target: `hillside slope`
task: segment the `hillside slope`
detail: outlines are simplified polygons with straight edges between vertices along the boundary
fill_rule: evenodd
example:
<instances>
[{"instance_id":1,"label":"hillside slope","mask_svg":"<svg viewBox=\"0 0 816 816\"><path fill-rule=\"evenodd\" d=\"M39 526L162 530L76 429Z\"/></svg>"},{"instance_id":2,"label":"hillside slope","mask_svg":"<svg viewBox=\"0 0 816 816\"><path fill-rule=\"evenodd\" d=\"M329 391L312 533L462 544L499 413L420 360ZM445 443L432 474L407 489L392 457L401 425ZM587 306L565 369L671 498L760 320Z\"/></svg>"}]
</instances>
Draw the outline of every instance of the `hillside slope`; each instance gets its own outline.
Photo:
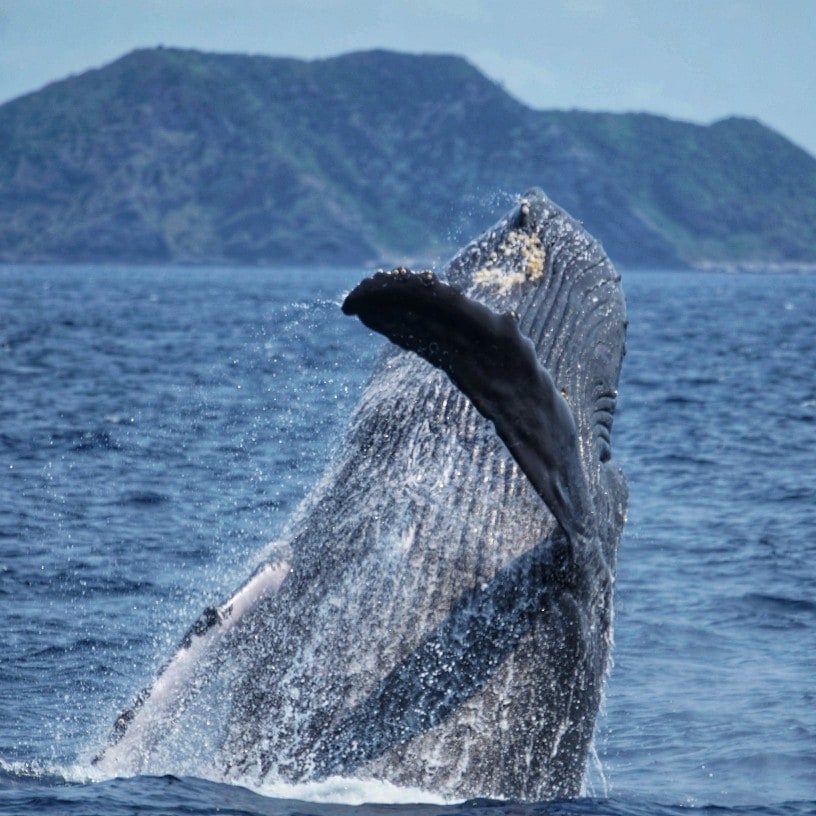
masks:
<instances>
[{"instance_id":1,"label":"hillside slope","mask_svg":"<svg viewBox=\"0 0 816 816\"><path fill-rule=\"evenodd\" d=\"M368 264L440 256L487 225L517 193L537 184L600 238L615 261L628 266L679 266L711 263L816 262L816 160L758 122L733 118L705 127L643 114L608 114L533 110L521 104L461 58L372 51L315 61L154 49L134 52L103 68L72 77L0 106L0 261Z\"/></svg>"}]
</instances>

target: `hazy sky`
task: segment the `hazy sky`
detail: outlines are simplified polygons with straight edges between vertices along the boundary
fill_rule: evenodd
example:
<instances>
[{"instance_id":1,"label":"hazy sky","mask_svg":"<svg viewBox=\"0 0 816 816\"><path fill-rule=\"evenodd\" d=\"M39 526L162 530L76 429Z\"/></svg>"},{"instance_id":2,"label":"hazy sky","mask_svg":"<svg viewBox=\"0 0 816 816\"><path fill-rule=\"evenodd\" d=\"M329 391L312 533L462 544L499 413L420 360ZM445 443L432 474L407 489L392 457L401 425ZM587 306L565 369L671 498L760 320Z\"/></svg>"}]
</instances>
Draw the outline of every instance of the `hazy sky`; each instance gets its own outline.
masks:
<instances>
[{"instance_id":1,"label":"hazy sky","mask_svg":"<svg viewBox=\"0 0 816 816\"><path fill-rule=\"evenodd\" d=\"M461 54L522 101L534 107L621 111L644 110L702 123L733 115L756 117L816 155L816 0L477 0L393 0L389 2L335 0L0 0L0 102L36 89L53 80L107 63L133 48L159 45L189 47L210 51L245 52L312 58L377 47L414 52L441 52Z\"/></svg>"}]
</instances>

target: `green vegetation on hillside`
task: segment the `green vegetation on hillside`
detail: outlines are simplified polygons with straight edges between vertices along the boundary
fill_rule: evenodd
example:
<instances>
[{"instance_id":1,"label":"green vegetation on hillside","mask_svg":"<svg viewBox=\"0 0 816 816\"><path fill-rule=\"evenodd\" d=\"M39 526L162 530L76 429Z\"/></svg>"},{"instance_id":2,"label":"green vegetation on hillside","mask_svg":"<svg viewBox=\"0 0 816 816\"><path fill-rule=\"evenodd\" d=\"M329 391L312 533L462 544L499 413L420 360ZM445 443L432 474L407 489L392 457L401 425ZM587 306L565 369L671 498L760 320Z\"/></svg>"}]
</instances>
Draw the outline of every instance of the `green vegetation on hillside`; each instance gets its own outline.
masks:
<instances>
[{"instance_id":1,"label":"green vegetation on hillside","mask_svg":"<svg viewBox=\"0 0 816 816\"><path fill-rule=\"evenodd\" d=\"M711 263L816 263L816 160L755 120L729 119L707 127L645 115L530 110L462 59L448 56L417 56L375 51L310 62L288 59L157 49L134 52L105 67L59 82L0 107L0 261L368 264L443 256L491 222L515 195L536 184L600 238L614 260L625 265L678 266Z\"/></svg>"}]
</instances>

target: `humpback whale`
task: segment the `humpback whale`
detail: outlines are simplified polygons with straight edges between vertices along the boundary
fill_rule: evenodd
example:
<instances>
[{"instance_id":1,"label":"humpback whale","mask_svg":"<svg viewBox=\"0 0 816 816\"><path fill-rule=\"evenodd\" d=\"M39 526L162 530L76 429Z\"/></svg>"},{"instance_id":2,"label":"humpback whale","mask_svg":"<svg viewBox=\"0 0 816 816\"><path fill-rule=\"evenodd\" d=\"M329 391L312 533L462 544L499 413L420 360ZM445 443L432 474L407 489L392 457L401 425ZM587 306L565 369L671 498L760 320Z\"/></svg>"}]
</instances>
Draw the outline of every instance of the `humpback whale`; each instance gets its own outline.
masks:
<instances>
[{"instance_id":1,"label":"humpback whale","mask_svg":"<svg viewBox=\"0 0 816 816\"><path fill-rule=\"evenodd\" d=\"M118 719L95 763L102 772L196 774L244 782L320 780L335 775L382 780L456 798L490 797L540 800L580 794L611 648L616 553L626 513L627 491L623 473L612 458L611 431L627 325L619 277L597 241L537 189L528 192L506 216L459 252L440 275L403 269L373 274L346 296L342 310L393 341L386 346L327 470L257 572L225 604L205 611L155 680Z\"/></svg>"}]
</instances>

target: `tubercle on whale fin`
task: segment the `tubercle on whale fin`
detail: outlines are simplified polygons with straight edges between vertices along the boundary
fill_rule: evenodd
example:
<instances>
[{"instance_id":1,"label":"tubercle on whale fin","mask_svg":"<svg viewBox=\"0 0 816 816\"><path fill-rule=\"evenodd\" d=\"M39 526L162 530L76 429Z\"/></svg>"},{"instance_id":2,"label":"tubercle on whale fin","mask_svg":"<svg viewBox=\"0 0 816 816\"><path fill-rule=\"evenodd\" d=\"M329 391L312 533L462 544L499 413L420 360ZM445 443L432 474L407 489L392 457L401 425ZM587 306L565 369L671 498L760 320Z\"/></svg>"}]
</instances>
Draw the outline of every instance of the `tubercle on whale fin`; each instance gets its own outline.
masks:
<instances>
[{"instance_id":1,"label":"tubercle on whale fin","mask_svg":"<svg viewBox=\"0 0 816 816\"><path fill-rule=\"evenodd\" d=\"M206 608L184 636L180 644L180 648L189 648L192 643L193 637L202 635L215 625L219 625L223 622L224 615L218 608L211 606ZM228 609L226 614L230 614Z\"/></svg>"}]
</instances>

